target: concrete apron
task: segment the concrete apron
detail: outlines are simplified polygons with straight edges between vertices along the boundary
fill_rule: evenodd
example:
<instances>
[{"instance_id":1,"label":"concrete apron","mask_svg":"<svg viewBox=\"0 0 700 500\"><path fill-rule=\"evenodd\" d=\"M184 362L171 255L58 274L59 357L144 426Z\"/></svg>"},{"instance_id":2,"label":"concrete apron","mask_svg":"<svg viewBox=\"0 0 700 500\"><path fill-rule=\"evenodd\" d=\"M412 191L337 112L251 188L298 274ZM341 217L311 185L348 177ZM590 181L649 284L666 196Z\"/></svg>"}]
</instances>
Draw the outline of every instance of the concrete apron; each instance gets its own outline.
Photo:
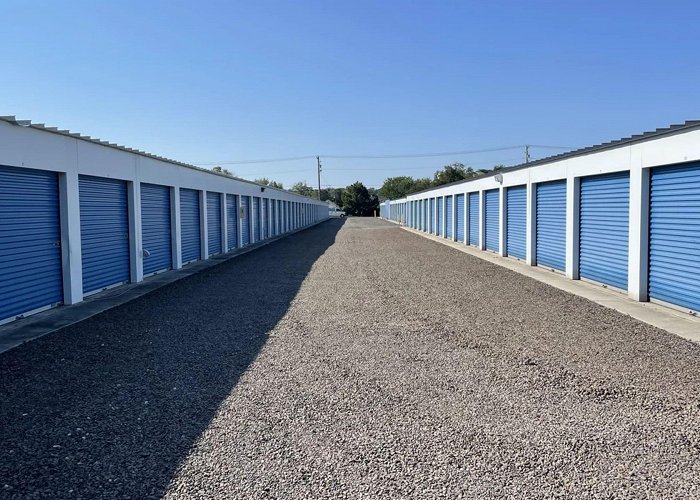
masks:
<instances>
[{"instance_id":1,"label":"concrete apron","mask_svg":"<svg viewBox=\"0 0 700 500\"><path fill-rule=\"evenodd\" d=\"M631 299L623 293L596 284L581 280L572 280L563 275L541 267L531 266L522 261L507 257L503 257L493 252L480 250L462 243L453 241L407 227L401 226L404 230L451 247L470 255L519 273L562 290L589 300L686 339L696 342L700 342L700 319L664 306L648 302L639 302Z\"/></svg>"},{"instance_id":2,"label":"concrete apron","mask_svg":"<svg viewBox=\"0 0 700 500\"><path fill-rule=\"evenodd\" d=\"M24 343L86 319L112 308L118 306L145 295L159 288L257 249L261 247L324 222L320 221L311 225L237 249L188 264L180 269L167 271L145 278L143 282L126 284L86 297L84 301L73 305L56 307L0 326L0 354Z\"/></svg>"}]
</instances>

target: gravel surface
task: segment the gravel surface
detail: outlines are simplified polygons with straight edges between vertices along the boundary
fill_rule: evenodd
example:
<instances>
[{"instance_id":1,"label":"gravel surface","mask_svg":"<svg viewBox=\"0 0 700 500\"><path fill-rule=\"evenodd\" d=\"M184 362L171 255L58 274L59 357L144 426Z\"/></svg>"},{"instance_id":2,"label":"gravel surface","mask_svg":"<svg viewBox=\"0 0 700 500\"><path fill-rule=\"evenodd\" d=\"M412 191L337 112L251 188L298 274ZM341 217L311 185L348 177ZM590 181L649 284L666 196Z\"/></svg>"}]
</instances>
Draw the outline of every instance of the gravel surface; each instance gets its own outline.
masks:
<instances>
[{"instance_id":1,"label":"gravel surface","mask_svg":"<svg viewBox=\"0 0 700 500\"><path fill-rule=\"evenodd\" d=\"M700 498L700 347L606 308L374 219L331 221L214 268L0 356L0 495L9 497L334 498Z\"/></svg>"}]
</instances>

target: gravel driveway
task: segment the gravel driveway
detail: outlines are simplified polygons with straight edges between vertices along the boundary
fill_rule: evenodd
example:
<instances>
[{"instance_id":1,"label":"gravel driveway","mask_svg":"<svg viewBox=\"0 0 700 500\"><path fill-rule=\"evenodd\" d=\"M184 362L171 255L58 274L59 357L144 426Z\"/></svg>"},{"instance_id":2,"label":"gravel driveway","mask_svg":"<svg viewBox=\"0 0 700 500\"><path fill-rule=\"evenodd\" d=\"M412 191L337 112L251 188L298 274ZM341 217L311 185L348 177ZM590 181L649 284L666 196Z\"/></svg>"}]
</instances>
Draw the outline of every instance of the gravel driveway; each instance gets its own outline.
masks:
<instances>
[{"instance_id":1,"label":"gravel driveway","mask_svg":"<svg viewBox=\"0 0 700 500\"><path fill-rule=\"evenodd\" d=\"M174 284L118 308L0 355L0 496L8 497L331 498L700 498L700 347L593 303L377 220L330 221Z\"/></svg>"}]
</instances>

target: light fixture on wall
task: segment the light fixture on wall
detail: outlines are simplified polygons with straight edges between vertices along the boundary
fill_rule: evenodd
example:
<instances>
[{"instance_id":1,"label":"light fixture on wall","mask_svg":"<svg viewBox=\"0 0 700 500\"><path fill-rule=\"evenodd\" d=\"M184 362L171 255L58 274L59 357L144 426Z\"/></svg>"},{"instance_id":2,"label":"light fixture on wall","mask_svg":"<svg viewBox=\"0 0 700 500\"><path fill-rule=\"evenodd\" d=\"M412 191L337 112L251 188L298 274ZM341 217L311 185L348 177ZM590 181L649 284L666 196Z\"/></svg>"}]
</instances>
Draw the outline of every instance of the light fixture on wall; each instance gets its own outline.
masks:
<instances>
[{"instance_id":1,"label":"light fixture on wall","mask_svg":"<svg viewBox=\"0 0 700 500\"><path fill-rule=\"evenodd\" d=\"M262 193L263 192L265 191L265 187L262 187L260 188Z\"/></svg>"},{"instance_id":2,"label":"light fixture on wall","mask_svg":"<svg viewBox=\"0 0 700 500\"><path fill-rule=\"evenodd\" d=\"M495 178L496 182L500 183L501 185L503 182L503 175L499 173L497 174L496 174L494 178Z\"/></svg>"}]
</instances>

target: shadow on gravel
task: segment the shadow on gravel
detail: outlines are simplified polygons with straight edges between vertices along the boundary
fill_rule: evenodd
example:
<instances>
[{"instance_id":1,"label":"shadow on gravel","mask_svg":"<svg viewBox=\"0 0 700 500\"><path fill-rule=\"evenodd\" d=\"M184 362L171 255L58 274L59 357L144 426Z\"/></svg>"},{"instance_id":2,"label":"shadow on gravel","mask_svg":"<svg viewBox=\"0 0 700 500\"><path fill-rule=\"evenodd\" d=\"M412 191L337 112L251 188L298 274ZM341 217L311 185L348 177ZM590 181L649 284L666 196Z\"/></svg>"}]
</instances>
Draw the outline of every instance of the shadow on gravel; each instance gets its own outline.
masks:
<instances>
[{"instance_id":1,"label":"shadow on gravel","mask_svg":"<svg viewBox=\"0 0 700 500\"><path fill-rule=\"evenodd\" d=\"M284 315L313 263L332 245L345 220L334 219L159 289L148 295L0 355L0 497L35 498L145 498L162 496L178 465L209 424L218 408L266 342L267 334Z\"/></svg>"}]
</instances>

